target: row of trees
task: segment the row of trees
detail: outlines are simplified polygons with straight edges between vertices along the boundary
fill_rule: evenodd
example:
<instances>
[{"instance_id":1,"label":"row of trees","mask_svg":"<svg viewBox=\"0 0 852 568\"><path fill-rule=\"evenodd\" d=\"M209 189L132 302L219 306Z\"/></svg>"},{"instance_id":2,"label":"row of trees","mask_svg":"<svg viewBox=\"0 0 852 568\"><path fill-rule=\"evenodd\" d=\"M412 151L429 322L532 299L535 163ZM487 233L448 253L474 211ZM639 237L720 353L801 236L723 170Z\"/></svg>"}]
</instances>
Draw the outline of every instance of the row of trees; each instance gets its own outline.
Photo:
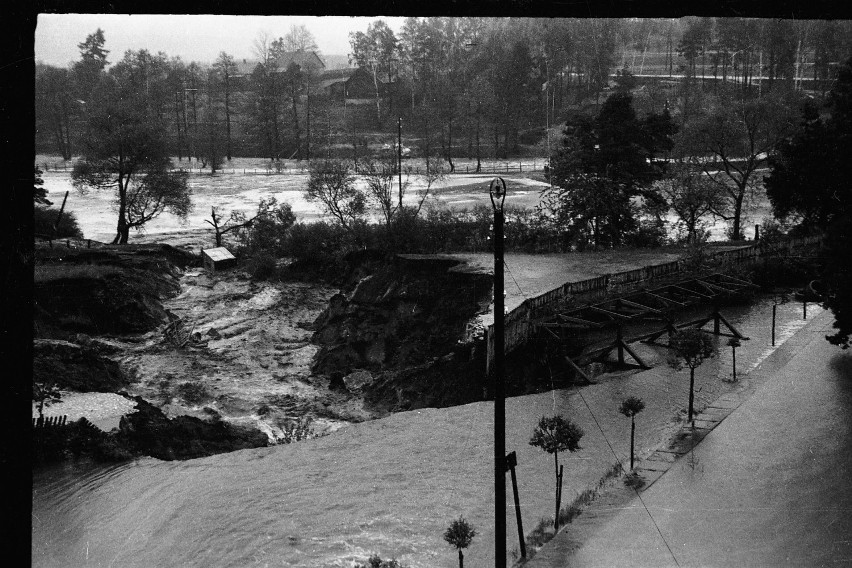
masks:
<instances>
[{"instance_id":1,"label":"row of trees","mask_svg":"<svg viewBox=\"0 0 852 568\"><path fill-rule=\"evenodd\" d=\"M408 18L398 36L380 19L350 37L350 60L373 79L375 108L347 105L341 100L332 100L321 87L322 71L306 57L281 69L281 54L315 52L317 43L304 26L294 26L281 38L260 34L255 41L253 56L257 64L247 77L245 66L225 51L209 66L143 50L124 54L123 61L133 60L150 107L165 118L171 154L180 158L191 156L208 164L235 155L308 158L335 144L350 146L355 155L367 143L367 132L389 131L402 115L407 136L417 138L422 154L431 155L437 148L453 169L452 157L506 157L542 140L546 126L562 122L568 112L608 89L614 69L629 69L634 73L709 75L727 80L732 78L747 86L756 74L770 77L764 88L771 89L774 81L832 77L833 64L850 51L848 22L806 22L721 18L686 18L675 20L447 18ZM38 64L36 80L37 144L54 150L69 158L74 155L94 87L109 65L104 33L98 30L80 44L80 59L67 70ZM682 122L702 105L700 80L673 94L648 84L648 111L659 112L666 97L672 100L670 110Z\"/></svg>"},{"instance_id":2,"label":"row of trees","mask_svg":"<svg viewBox=\"0 0 852 568\"><path fill-rule=\"evenodd\" d=\"M639 229L643 217L651 228L661 226L663 217L671 211L680 219L686 242L694 242L701 237L702 219L712 215L730 222L730 237L742 239L746 205L762 189L759 171L767 166L767 158L781 142L793 133L800 108L805 104L795 91L777 89L760 98L729 91L706 99L706 106L688 122L679 128L667 110L640 118L633 107L633 98L626 88L618 91L606 100L596 118L575 117L569 120L562 145L551 160L550 180L555 189L544 192L542 206L564 226L595 247L624 245L626 235Z\"/></svg>"}]
</instances>

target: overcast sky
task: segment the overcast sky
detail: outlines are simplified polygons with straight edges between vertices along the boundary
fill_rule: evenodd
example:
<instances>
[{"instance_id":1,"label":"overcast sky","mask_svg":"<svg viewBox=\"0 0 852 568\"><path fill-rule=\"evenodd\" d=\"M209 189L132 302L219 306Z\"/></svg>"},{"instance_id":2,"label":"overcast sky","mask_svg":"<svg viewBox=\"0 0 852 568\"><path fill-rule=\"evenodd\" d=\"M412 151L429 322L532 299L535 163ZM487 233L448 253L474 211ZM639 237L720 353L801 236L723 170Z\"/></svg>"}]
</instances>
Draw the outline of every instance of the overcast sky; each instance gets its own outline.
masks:
<instances>
[{"instance_id":1,"label":"overcast sky","mask_svg":"<svg viewBox=\"0 0 852 568\"><path fill-rule=\"evenodd\" d=\"M153 53L164 52L169 56L178 56L186 62L213 62L222 50L238 59L254 58L253 43L260 32L266 31L272 39L285 35L293 24L304 24L315 37L321 53L329 55L347 55L349 51L349 31L366 31L369 23L381 18L398 34L404 22L403 17L291 16L180 15L57 14L39 14L37 21L34 48L35 60L62 68L79 58L78 44L99 28L104 31L109 62L113 63L121 59L126 50L146 49Z\"/></svg>"}]
</instances>

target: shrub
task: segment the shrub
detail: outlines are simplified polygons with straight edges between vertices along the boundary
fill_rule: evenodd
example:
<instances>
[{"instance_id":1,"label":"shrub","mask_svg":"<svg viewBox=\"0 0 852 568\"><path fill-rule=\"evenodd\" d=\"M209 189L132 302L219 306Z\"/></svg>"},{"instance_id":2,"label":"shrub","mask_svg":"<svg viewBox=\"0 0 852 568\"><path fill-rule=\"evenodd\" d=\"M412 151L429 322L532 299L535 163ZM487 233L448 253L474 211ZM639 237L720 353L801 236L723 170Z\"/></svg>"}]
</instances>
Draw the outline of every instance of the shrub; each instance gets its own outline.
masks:
<instances>
[{"instance_id":1,"label":"shrub","mask_svg":"<svg viewBox=\"0 0 852 568\"><path fill-rule=\"evenodd\" d=\"M207 389L203 384L186 382L181 384L177 387L177 394L185 401L190 404L196 405L211 399L211 395Z\"/></svg>"},{"instance_id":2,"label":"shrub","mask_svg":"<svg viewBox=\"0 0 852 568\"><path fill-rule=\"evenodd\" d=\"M57 229L54 233L54 225L59 214L59 208L52 207L34 206L34 224L33 231L35 235L39 235L50 236L54 238L83 238L83 233L79 226L75 215L69 211L64 211Z\"/></svg>"},{"instance_id":3,"label":"shrub","mask_svg":"<svg viewBox=\"0 0 852 568\"><path fill-rule=\"evenodd\" d=\"M380 556L375 553L368 558L367 562L363 564L359 563L355 564L354 568L404 568L396 559L386 560L382 560Z\"/></svg>"},{"instance_id":4,"label":"shrub","mask_svg":"<svg viewBox=\"0 0 852 568\"><path fill-rule=\"evenodd\" d=\"M254 280L269 280L275 275L277 267L276 260L272 253L264 251L258 253L248 261L247 267L249 272Z\"/></svg>"},{"instance_id":5,"label":"shrub","mask_svg":"<svg viewBox=\"0 0 852 568\"><path fill-rule=\"evenodd\" d=\"M286 444L309 439L314 437L311 426L312 419L307 417L290 423L283 426L282 430L283 434L279 441L281 443Z\"/></svg>"}]
</instances>

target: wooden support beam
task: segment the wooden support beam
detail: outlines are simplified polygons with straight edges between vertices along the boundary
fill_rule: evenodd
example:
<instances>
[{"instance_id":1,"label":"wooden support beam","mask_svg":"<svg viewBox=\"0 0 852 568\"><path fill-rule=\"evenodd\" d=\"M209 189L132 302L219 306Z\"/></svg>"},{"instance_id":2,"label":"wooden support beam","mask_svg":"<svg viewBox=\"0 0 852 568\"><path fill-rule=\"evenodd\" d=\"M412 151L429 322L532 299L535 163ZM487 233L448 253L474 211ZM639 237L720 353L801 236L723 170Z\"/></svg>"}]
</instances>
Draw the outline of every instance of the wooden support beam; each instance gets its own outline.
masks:
<instances>
[{"instance_id":1,"label":"wooden support beam","mask_svg":"<svg viewBox=\"0 0 852 568\"><path fill-rule=\"evenodd\" d=\"M542 325L538 326L543 328L548 332L556 339L560 341L562 340L559 335L558 335L550 329L550 327L546 324L540 324Z\"/></svg>"},{"instance_id":2,"label":"wooden support beam","mask_svg":"<svg viewBox=\"0 0 852 568\"><path fill-rule=\"evenodd\" d=\"M733 281L732 284L735 283L742 286L752 288L759 289L759 286L753 283L740 279L731 276L723 273L717 273L713 275L714 276L724 278L728 280Z\"/></svg>"},{"instance_id":3,"label":"wooden support beam","mask_svg":"<svg viewBox=\"0 0 852 568\"><path fill-rule=\"evenodd\" d=\"M630 300L622 299L621 302L629 306L635 307L635 308L654 313L662 313L662 310L641 304L642 303L635 302Z\"/></svg>"},{"instance_id":4,"label":"wooden support beam","mask_svg":"<svg viewBox=\"0 0 852 568\"><path fill-rule=\"evenodd\" d=\"M645 369L650 369L651 367L642 360L641 357L632 350L627 343L622 340L620 340L621 346L639 365L641 367Z\"/></svg>"},{"instance_id":5,"label":"wooden support beam","mask_svg":"<svg viewBox=\"0 0 852 568\"><path fill-rule=\"evenodd\" d=\"M718 317L721 322L732 332L733 336L739 339L748 340L749 338L741 334L722 314L717 312Z\"/></svg>"},{"instance_id":6,"label":"wooden support beam","mask_svg":"<svg viewBox=\"0 0 852 568\"><path fill-rule=\"evenodd\" d=\"M580 376L590 384L593 384L593 382L583 371L569 356L564 356L566 361Z\"/></svg>"},{"instance_id":7,"label":"wooden support beam","mask_svg":"<svg viewBox=\"0 0 852 568\"><path fill-rule=\"evenodd\" d=\"M673 285L669 288L674 288L682 291L690 295L697 297L701 297L711 299L715 296L711 295L703 294L703 293L689 289L679 285Z\"/></svg>"},{"instance_id":8,"label":"wooden support beam","mask_svg":"<svg viewBox=\"0 0 852 568\"><path fill-rule=\"evenodd\" d=\"M630 316L628 316L596 306L588 306L588 310L589 309L602 313L610 317L616 317L622 319L630 319Z\"/></svg>"},{"instance_id":9,"label":"wooden support beam","mask_svg":"<svg viewBox=\"0 0 852 568\"><path fill-rule=\"evenodd\" d=\"M603 327L602 323L584 319L573 316L569 316L562 314L558 314L557 317L572 322L595 327Z\"/></svg>"},{"instance_id":10,"label":"wooden support beam","mask_svg":"<svg viewBox=\"0 0 852 568\"><path fill-rule=\"evenodd\" d=\"M687 305L687 303L665 297L655 292L646 292L647 295L654 297L667 303L671 303L676 304L682 307Z\"/></svg>"},{"instance_id":11,"label":"wooden support beam","mask_svg":"<svg viewBox=\"0 0 852 568\"><path fill-rule=\"evenodd\" d=\"M704 286L712 290L717 290L721 291L725 293L732 294L737 292L740 290L726 288L717 284L715 284L698 280L697 282L701 283Z\"/></svg>"}]
</instances>

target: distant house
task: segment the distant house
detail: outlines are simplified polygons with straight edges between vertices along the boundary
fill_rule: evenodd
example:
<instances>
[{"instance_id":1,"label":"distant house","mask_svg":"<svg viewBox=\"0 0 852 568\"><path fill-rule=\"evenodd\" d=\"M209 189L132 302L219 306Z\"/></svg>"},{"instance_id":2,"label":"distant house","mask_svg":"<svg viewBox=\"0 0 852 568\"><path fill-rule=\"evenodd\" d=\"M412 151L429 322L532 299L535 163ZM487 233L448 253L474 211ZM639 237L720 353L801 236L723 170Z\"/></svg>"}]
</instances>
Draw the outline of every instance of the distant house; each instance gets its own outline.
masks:
<instances>
[{"instance_id":1,"label":"distant house","mask_svg":"<svg viewBox=\"0 0 852 568\"><path fill-rule=\"evenodd\" d=\"M286 72L290 65L294 63L304 70L309 69L315 70L321 74L325 69L325 65L320 57L313 51L298 51L294 52L286 52L277 57L275 61L275 68L274 73L280 74ZM261 64L259 60L245 59L235 61L235 70L232 76L235 87L239 90L247 90L250 85L249 78L256 68Z\"/></svg>"},{"instance_id":2,"label":"distant house","mask_svg":"<svg viewBox=\"0 0 852 568\"><path fill-rule=\"evenodd\" d=\"M202 249L201 253L202 255L203 266L208 272L213 273L219 270L230 268L236 265L236 258L224 247L219 247L208 249Z\"/></svg>"},{"instance_id":3,"label":"distant house","mask_svg":"<svg viewBox=\"0 0 852 568\"><path fill-rule=\"evenodd\" d=\"M319 86L324 94L335 100L344 100L349 104L365 104L374 102L376 95L376 87L373 76L366 70L362 68L351 68L347 69L338 69L327 71L321 75ZM378 78L379 96L386 99L393 84Z\"/></svg>"}]
</instances>

